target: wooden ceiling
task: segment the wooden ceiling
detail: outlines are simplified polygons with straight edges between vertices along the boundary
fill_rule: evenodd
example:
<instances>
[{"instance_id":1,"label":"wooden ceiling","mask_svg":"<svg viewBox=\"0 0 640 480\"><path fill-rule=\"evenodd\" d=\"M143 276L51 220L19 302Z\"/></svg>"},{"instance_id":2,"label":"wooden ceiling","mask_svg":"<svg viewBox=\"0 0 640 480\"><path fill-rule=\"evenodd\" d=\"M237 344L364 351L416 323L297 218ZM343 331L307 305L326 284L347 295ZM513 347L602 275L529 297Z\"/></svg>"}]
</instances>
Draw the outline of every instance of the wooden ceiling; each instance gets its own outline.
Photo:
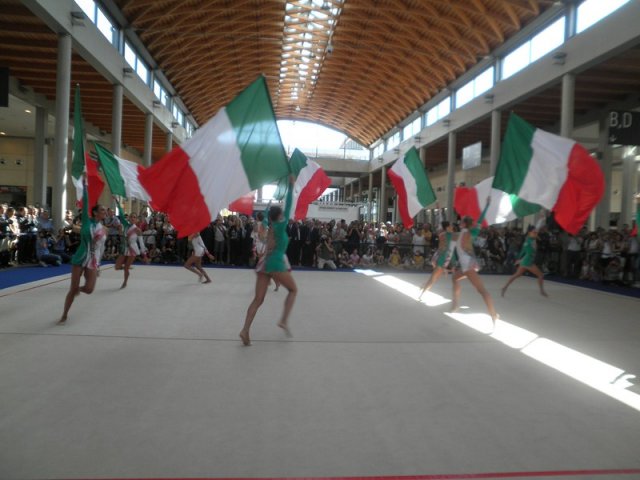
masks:
<instances>
[{"instance_id":1,"label":"wooden ceiling","mask_svg":"<svg viewBox=\"0 0 640 480\"><path fill-rule=\"evenodd\" d=\"M9 66L11 75L19 80L23 85L31 87L37 93L44 95L50 100L55 100L56 88L57 36L37 17L18 0L0 0L0 65ZM106 133L111 131L112 106L113 102L113 86L78 54L73 53L70 84L71 100L70 112L73 113L73 90L78 83L81 89L84 119ZM125 97L123 105L123 121L122 142L140 152L144 151L144 114ZM165 153L165 135L159 127L154 124L152 157L156 161Z\"/></svg>"},{"instance_id":2,"label":"wooden ceiling","mask_svg":"<svg viewBox=\"0 0 640 480\"><path fill-rule=\"evenodd\" d=\"M325 60L311 97L298 112L286 98L275 98L278 116L316 121L339 129L364 143L374 140L423 103L444 84L457 76L476 61L477 56L466 36L479 29L474 44L481 55L517 30L516 17L528 22L551 2L531 1L451 1L347 0L332 39L334 50ZM247 79L266 73L272 93L277 93L282 49L285 4L283 0L237 0L229 2L196 0L118 0L199 122L204 122L246 85ZM0 65L9 66L13 77L51 100L55 100L57 49L57 36L18 0L0 0ZM637 106L640 102L640 45L577 74L575 111L576 119L635 96ZM79 55L73 53L70 89L79 82L83 93L83 112L86 120L105 132L111 131L112 85ZM537 126L553 130L560 117L560 85L556 84L517 103L511 109ZM142 152L144 145L144 114L125 97L123 112L123 142ZM462 148L478 140L489 146L490 122L484 119L458 133L458 157ZM445 141L427 148L427 165L432 166L446 163L447 151ZM165 135L158 126L153 127L153 160L159 159L165 151ZM435 18L452 34L435 41L426 25ZM492 15L482 21L478 11L483 4ZM209 28L193 26L206 16ZM442 42L453 45L457 42L448 56ZM504 111L502 124L505 129L509 111ZM416 42L431 38L419 49ZM461 32L456 38L452 29Z\"/></svg>"},{"instance_id":3,"label":"wooden ceiling","mask_svg":"<svg viewBox=\"0 0 640 480\"><path fill-rule=\"evenodd\" d=\"M550 0L332 0L324 2L326 8L342 8L331 42L333 52L326 51L327 39L320 39L318 45L326 49L314 58L321 61L317 84L304 84L304 94L295 101L290 98L290 85L280 83L280 71L283 51L286 0L115 0L118 5L198 122L202 124L261 73L266 75L278 117L318 122L342 131L364 145L369 145L426 102L436 93L554 3ZM295 13L310 9L308 0L290 0ZM305 31L303 22L297 29L301 36Z\"/></svg>"}]
</instances>

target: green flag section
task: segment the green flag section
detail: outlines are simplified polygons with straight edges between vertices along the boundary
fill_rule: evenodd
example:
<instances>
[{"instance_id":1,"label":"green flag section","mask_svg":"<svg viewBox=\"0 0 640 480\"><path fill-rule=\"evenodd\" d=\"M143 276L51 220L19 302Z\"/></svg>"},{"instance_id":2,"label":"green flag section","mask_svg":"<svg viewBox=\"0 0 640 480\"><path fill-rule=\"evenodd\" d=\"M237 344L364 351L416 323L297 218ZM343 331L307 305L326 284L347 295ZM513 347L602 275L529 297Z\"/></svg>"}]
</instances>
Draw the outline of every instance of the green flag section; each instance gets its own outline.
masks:
<instances>
[{"instance_id":1,"label":"green flag section","mask_svg":"<svg viewBox=\"0 0 640 480\"><path fill-rule=\"evenodd\" d=\"M318 199L330 185L331 181L319 164L309 159L300 151L300 150L295 149L290 159L290 164L291 170L296 179L293 189L293 201L291 213L291 218L298 220L306 218L308 210L309 204Z\"/></svg>"},{"instance_id":2,"label":"green flag section","mask_svg":"<svg viewBox=\"0 0 640 480\"><path fill-rule=\"evenodd\" d=\"M81 109L81 103L80 88L77 84L75 91L74 102L74 119L73 146L71 168L71 176L76 192L76 200L79 204L83 198L84 184L83 175L85 168L84 130Z\"/></svg>"},{"instance_id":3,"label":"green flag section","mask_svg":"<svg viewBox=\"0 0 640 480\"><path fill-rule=\"evenodd\" d=\"M81 202L82 202L81 217L81 221L80 242L76 251L71 260L71 265L82 266L86 266L88 261L91 257L92 252L91 243L92 245L91 224L91 220L89 214L89 204L88 189L83 188ZM80 179L81 183L83 175L81 173Z\"/></svg>"},{"instance_id":4,"label":"green flag section","mask_svg":"<svg viewBox=\"0 0 640 480\"><path fill-rule=\"evenodd\" d=\"M516 196L524 201L539 205L554 212L555 221L569 233L576 234L581 229L589 215L604 193L604 177L597 162L586 149L572 140L552 134L536 128L517 115L511 114L493 184L494 188Z\"/></svg>"},{"instance_id":5,"label":"green flag section","mask_svg":"<svg viewBox=\"0 0 640 480\"><path fill-rule=\"evenodd\" d=\"M151 207L167 213L181 237L200 231L216 218L220 210L247 193L288 175L289 165L276 123L275 116L264 77L259 77L196 132L193 137L175 148L154 165L139 173L140 183L149 194Z\"/></svg>"},{"instance_id":6,"label":"green flag section","mask_svg":"<svg viewBox=\"0 0 640 480\"><path fill-rule=\"evenodd\" d=\"M398 194L398 208L405 228L411 228L414 224L413 219L420 211L428 205L436 201L436 197L418 153L414 146L405 153L404 158L397 160L393 166L388 172L389 177Z\"/></svg>"},{"instance_id":7,"label":"green flag section","mask_svg":"<svg viewBox=\"0 0 640 480\"><path fill-rule=\"evenodd\" d=\"M459 187L455 189L454 207L455 211L461 216L469 216L477 220L480 216L489 196L491 197L491 202L485 214L483 225L485 227L490 225L499 224L536 213L542 208L538 205L529 203L512 194L509 194L497 189L491 187L495 177L489 177L473 187Z\"/></svg>"},{"instance_id":8,"label":"green flag section","mask_svg":"<svg viewBox=\"0 0 640 480\"><path fill-rule=\"evenodd\" d=\"M150 198L146 191L139 181L139 175L145 169L141 165L121 158L117 156L99 144L95 144L95 146L103 173L106 179L112 194L126 198L133 198L148 202Z\"/></svg>"}]
</instances>

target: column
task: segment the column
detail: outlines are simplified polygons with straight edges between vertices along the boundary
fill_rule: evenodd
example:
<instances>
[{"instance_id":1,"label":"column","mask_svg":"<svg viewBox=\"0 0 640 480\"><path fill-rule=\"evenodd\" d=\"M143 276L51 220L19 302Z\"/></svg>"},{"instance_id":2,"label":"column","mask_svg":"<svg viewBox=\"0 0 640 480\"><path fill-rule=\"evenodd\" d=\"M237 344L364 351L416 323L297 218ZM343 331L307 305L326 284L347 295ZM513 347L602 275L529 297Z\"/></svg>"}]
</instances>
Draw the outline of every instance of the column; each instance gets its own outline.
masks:
<instances>
[{"instance_id":1,"label":"column","mask_svg":"<svg viewBox=\"0 0 640 480\"><path fill-rule=\"evenodd\" d=\"M574 125L574 111L575 89L575 76L572 74L565 74L562 78L562 91L561 108L560 131L560 136L567 137L571 137Z\"/></svg>"},{"instance_id":2,"label":"column","mask_svg":"<svg viewBox=\"0 0 640 480\"><path fill-rule=\"evenodd\" d=\"M166 152L168 152L172 150L173 146L173 135L171 131L170 131L166 133L166 147L165 145Z\"/></svg>"},{"instance_id":3,"label":"column","mask_svg":"<svg viewBox=\"0 0 640 480\"><path fill-rule=\"evenodd\" d=\"M453 206L455 182L456 158L456 131L451 131L448 136L448 153L447 188L447 201L446 205L447 209L447 218L451 221L453 221Z\"/></svg>"},{"instance_id":4,"label":"column","mask_svg":"<svg viewBox=\"0 0 640 480\"><path fill-rule=\"evenodd\" d=\"M151 166L152 162L152 152L153 120L153 116L151 113L147 113L145 119L144 147L143 159L143 163L145 167Z\"/></svg>"},{"instance_id":5,"label":"column","mask_svg":"<svg viewBox=\"0 0 640 480\"><path fill-rule=\"evenodd\" d=\"M71 73L71 36L65 33L58 36L57 70L56 77L55 142L55 157L52 207L52 217L56 230L62 228L66 209L67 177L68 143Z\"/></svg>"},{"instance_id":6,"label":"column","mask_svg":"<svg viewBox=\"0 0 640 480\"><path fill-rule=\"evenodd\" d=\"M263 198L263 187L260 187L257 191L257 202L260 203L262 202Z\"/></svg>"},{"instance_id":7,"label":"column","mask_svg":"<svg viewBox=\"0 0 640 480\"><path fill-rule=\"evenodd\" d=\"M360 202L362 199L362 177L359 177L358 180L358 198Z\"/></svg>"},{"instance_id":8,"label":"column","mask_svg":"<svg viewBox=\"0 0 640 480\"><path fill-rule=\"evenodd\" d=\"M353 202L354 190L354 182L353 181L349 184L350 190L350 192L349 199L352 203Z\"/></svg>"},{"instance_id":9,"label":"column","mask_svg":"<svg viewBox=\"0 0 640 480\"><path fill-rule=\"evenodd\" d=\"M112 152L116 155L121 155L122 135L122 123L123 101L123 86L119 84L115 84L113 87L112 123Z\"/></svg>"},{"instance_id":10,"label":"column","mask_svg":"<svg viewBox=\"0 0 640 480\"><path fill-rule=\"evenodd\" d=\"M48 165L47 147L46 142L48 122L48 114L45 108L36 105L35 126L34 153L33 202L42 206L46 205L47 200L46 196Z\"/></svg>"},{"instance_id":11,"label":"column","mask_svg":"<svg viewBox=\"0 0 640 480\"><path fill-rule=\"evenodd\" d=\"M373 198L373 173L369 173L368 180L368 219L369 223L374 221L372 214Z\"/></svg>"},{"instance_id":12,"label":"column","mask_svg":"<svg viewBox=\"0 0 640 480\"><path fill-rule=\"evenodd\" d=\"M622 168L623 172L622 183L621 213L618 225L619 229L625 223L631 227L632 221L635 217L636 206L634 196L636 189L637 182L636 177L637 169L635 159L637 147L625 147L622 159Z\"/></svg>"},{"instance_id":13,"label":"column","mask_svg":"<svg viewBox=\"0 0 640 480\"><path fill-rule=\"evenodd\" d=\"M490 153L490 176L494 176L500 156L501 141L501 111L497 110L493 110L491 116L491 130Z\"/></svg>"},{"instance_id":14,"label":"column","mask_svg":"<svg viewBox=\"0 0 640 480\"><path fill-rule=\"evenodd\" d=\"M387 213L388 207L387 208L386 187L387 176L386 173L387 167L383 166L381 170L381 181L380 196L378 210L378 222L386 222Z\"/></svg>"},{"instance_id":15,"label":"column","mask_svg":"<svg viewBox=\"0 0 640 480\"><path fill-rule=\"evenodd\" d=\"M599 139L599 158L605 181L605 190L602 198L596 208L596 227L600 227L605 229L609 229L609 224L611 204L611 189L613 161L613 152L611 147L608 142L609 119L607 115L603 115L600 120L599 125L600 132Z\"/></svg>"}]
</instances>

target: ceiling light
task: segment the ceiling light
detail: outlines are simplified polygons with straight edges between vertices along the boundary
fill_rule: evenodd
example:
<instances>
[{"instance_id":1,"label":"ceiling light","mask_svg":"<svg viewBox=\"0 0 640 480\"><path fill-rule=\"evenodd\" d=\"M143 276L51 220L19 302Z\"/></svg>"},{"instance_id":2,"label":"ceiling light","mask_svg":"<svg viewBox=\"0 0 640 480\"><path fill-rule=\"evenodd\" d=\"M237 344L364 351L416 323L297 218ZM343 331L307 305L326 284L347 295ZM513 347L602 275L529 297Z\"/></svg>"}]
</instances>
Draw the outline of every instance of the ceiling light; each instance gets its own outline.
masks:
<instances>
[{"instance_id":1,"label":"ceiling light","mask_svg":"<svg viewBox=\"0 0 640 480\"><path fill-rule=\"evenodd\" d=\"M6 136L6 132L2 131L0 131L0 135L4 136L5 134Z\"/></svg>"},{"instance_id":2,"label":"ceiling light","mask_svg":"<svg viewBox=\"0 0 640 480\"><path fill-rule=\"evenodd\" d=\"M33 112L29 109L25 109L25 111L24 109L25 113L30 114Z\"/></svg>"},{"instance_id":3,"label":"ceiling light","mask_svg":"<svg viewBox=\"0 0 640 480\"><path fill-rule=\"evenodd\" d=\"M300 107L301 106L296 106L296 109L294 109L298 112L301 110Z\"/></svg>"}]
</instances>

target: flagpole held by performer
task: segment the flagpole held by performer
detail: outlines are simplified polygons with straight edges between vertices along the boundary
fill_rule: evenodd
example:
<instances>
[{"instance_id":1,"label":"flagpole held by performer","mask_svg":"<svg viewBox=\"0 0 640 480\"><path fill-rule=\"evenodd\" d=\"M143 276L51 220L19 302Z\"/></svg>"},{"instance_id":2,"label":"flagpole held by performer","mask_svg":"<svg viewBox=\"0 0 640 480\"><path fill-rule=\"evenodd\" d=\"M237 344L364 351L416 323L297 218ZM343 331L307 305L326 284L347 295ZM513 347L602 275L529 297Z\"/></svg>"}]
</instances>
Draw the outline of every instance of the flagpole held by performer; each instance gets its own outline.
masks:
<instances>
[{"instance_id":1,"label":"flagpole held by performer","mask_svg":"<svg viewBox=\"0 0 640 480\"><path fill-rule=\"evenodd\" d=\"M101 222L106 216L106 208L101 205L97 205L92 208L92 219L88 214L88 198L85 193L83 201L81 234L81 241L78 249L71 260L72 267L70 288L66 296L63 313L57 324L63 325L66 321L68 313L75 298L80 293L91 294L94 290L96 283L107 234L105 229ZM80 287L80 280L83 275L85 279L84 285Z\"/></svg>"},{"instance_id":2,"label":"flagpole held by performer","mask_svg":"<svg viewBox=\"0 0 640 480\"><path fill-rule=\"evenodd\" d=\"M483 283L478 273L479 267L473 248L473 242L478 235L483 221L490 204L491 198L489 195L485 208L476 222L469 216L462 218L462 228L458 236L456 243L456 253L458 260L458 265L453 277L453 300L451 312L456 312L459 307L459 299L461 291L461 281L467 277L483 299L486 305L494 325L499 317L495 310L492 298Z\"/></svg>"},{"instance_id":3,"label":"flagpole held by performer","mask_svg":"<svg viewBox=\"0 0 640 480\"><path fill-rule=\"evenodd\" d=\"M535 243L537 238L537 228L534 226L530 226L527 231L527 237L524 243L517 261L518 267L516 271L509 279L502 289L501 292L501 296L504 297L508 288L515 280L523 275L527 271L536 276L541 296L549 297L544 288L544 275L537 265L535 265L536 249Z\"/></svg>"},{"instance_id":4,"label":"flagpole held by performer","mask_svg":"<svg viewBox=\"0 0 640 480\"><path fill-rule=\"evenodd\" d=\"M270 208L268 215L271 225L268 231L267 243L265 255L261 257L256 269L256 277L255 296L248 308L245 320L244 326L239 335L244 345L248 347L251 343L250 338L250 328L257 312L263 302L270 282L272 278L287 289L288 293L284 303L284 309L280 320L277 325L284 330L287 336L291 336L288 320L297 295L297 286L292 276L290 266L286 254L288 243L288 236L286 230L292 205L295 178L290 175L290 184L287 190L284 213L278 205Z\"/></svg>"}]
</instances>

